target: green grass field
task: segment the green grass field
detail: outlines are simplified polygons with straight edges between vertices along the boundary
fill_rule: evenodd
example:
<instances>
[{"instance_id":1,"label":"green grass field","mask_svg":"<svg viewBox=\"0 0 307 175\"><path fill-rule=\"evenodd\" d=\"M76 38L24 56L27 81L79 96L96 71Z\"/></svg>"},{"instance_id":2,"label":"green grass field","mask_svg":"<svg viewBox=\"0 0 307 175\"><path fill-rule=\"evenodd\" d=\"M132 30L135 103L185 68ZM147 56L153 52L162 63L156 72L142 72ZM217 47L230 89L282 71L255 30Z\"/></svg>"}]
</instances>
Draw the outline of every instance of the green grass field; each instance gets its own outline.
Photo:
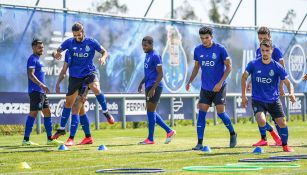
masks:
<instances>
[{"instance_id":1,"label":"green grass field","mask_svg":"<svg viewBox=\"0 0 307 175\"><path fill-rule=\"evenodd\" d=\"M283 153L281 147L263 147L265 153L258 155L252 154L253 149L252 144L259 140L259 136L258 129L255 124L248 123L235 125L238 135L238 144L236 148L228 148L229 140L229 135L224 125L220 124L216 126L206 126L205 139L204 144L211 146L212 153L205 153L198 151L192 151L191 149L196 143L196 135L195 128L191 126L181 126L175 127L177 134L174 140L168 145L164 145L165 134L163 130L157 127L155 134L155 145L137 145L138 142L144 139L147 134L147 128L135 129L105 129L91 132L95 140L94 144L85 146L72 146L66 151L58 151L56 147L51 147L44 145L46 143L45 134L36 135L34 131L30 140L43 145L38 147L21 147L22 135L6 136L0 136L0 174L17 174L21 173L34 174L94 174L97 169L118 168L162 168L166 170L166 174L200 174L197 172L189 172L181 170L183 166L210 165L223 165L227 163L237 163L239 159L246 158L259 158L272 156L298 154L307 154L307 124L300 121L289 122L290 139L289 143L295 149L295 153ZM307 160L300 160L296 162L302 166L298 168L286 168L264 169L258 172L238 173L234 174L307 174ZM30 165L32 169L19 169L18 164L25 161ZM83 138L83 131L79 129L75 140L78 142ZM98 151L97 147L102 144L106 145L109 150L105 151ZM273 142L268 132L268 139L272 144ZM68 136L63 136L61 140L66 140ZM223 173L214 173L217 174L225 174Z\"/></svg>"}]
</instances>

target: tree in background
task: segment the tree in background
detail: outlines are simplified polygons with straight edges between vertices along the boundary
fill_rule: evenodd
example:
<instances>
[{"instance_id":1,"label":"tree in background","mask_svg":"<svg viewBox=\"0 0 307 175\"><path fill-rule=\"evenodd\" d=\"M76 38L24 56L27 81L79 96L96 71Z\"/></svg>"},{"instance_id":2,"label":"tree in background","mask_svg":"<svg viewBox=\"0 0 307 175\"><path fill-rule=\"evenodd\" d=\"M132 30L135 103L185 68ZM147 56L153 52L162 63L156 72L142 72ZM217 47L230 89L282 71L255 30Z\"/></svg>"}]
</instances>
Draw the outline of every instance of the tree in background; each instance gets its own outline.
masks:
<instances>
[{"instance_id":1,"label":"tree in background","mask_svg":"<svg viewBox=\"0 0 307 175\"><path fill-rule=\"evenodd\" d=\"M93 7L95 11L100 12L112 14L123 14L127 13L128 9L127 5L125 4L121 4L120 5L119 0L98 0L92 4Z\"/></svg>"},{"instance_id":2,"label":"tree in background","mask_svg":"<svg viewBox=\"0 0 307 175\"><path fill-rule=\"evenodd\" d=\"M228 14L230 9L231 3L227 0L210 0L211 8L209 11L209 19L214 23L227 24L229 23L229 19ZM223 13L219 12L222 11Z\"/></svg>"},{"instance_id":3,"label":"tree in background","mask_svg":"<svg viewBox=\"0 0 307 175\"><path fill-rule=\"evenodd\" d=\"M283 23L283 27L281 28L286 29L293 29L293 20L296 16L296 12L292 9L288 10L288 11L286 15L283 19L282 21Z\"/></svg>"},{"instance_id":4,"label":"tree in background","mask_svg":"<svg viewBox=\"0 0 307 175\"><path fill-rule=\"evenodd\" d=\"M192 6L191 5L188 1L189 0L184 0L184 2L178 7L174 10L174 17L175 19L186 20L199 20L199 19L196 15L194 11Z\"/></svg>"}]
</instances>

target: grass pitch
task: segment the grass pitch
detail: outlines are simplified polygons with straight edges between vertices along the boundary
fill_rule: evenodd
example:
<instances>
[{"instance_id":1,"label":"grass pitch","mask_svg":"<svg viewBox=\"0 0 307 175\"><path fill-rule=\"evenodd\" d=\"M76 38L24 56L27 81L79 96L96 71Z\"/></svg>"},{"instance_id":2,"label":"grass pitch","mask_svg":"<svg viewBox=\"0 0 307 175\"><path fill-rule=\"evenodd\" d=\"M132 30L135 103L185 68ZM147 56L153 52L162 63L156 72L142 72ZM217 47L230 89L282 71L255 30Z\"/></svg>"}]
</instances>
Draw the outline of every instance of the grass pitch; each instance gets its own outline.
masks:
<instances>
[{"instance_id":1,"label":"grass pitch","mask_svg":"<svg viewBox=\"0 0 307 175\"><path fill-rule=\"evenodd\" d=\"M96 174L95 171L99 169L118 168L161 168L166 170L166 174L201 174L197 172L182 171L182 167L193 166L222 165L232 163L237 163L239 159L246 158L260 158L272 156L287 155L307 154L307 124L300 121L293 121L289 123L289 144L295 149L295 153L283 153L281 147L263 147L264 153L258 155L252 154L253 149L252 144L258 141L260 137L257 125L252 123L236 124L235 128L238 134L238 144L236 148L228 148L229 140L229 134L224 125L220 124L216 126L206 125L204 144L210 146L212 151L211 153L204 153L200 151L193 151L190 149L196 145L196 128L192 126L178 126L174 128L177 132L177 134L172 142L167 145L163 144L166 135L162 129L156 126L155 139L156 144L152 145L137 145L138 142L143 140L147 134L147 128L133 129L104 129L97 131L93 130L94 144L82 146L72 146L66 151L58 151L57 147L47 146L45 133L38 135L33 131L31 140L42 145L37 147L20 147L23 135L5 136L0 136L0 174L66 174ZM257 172L241 173L233 173L237 174L307 174L307 160L300 160L296 162L302 166L298 168L267 168ZM83 138L83 131L79 128L75 141L77 143ZM31 167L31 169L19 169L20 162L27 162ZM98 146L103 144L107 146L108 151L98 151ZM271 136L267 133L269 142L273 143ZM69 135L60 138L60 140L65 141Z\"/></svg>"}]
</instances>

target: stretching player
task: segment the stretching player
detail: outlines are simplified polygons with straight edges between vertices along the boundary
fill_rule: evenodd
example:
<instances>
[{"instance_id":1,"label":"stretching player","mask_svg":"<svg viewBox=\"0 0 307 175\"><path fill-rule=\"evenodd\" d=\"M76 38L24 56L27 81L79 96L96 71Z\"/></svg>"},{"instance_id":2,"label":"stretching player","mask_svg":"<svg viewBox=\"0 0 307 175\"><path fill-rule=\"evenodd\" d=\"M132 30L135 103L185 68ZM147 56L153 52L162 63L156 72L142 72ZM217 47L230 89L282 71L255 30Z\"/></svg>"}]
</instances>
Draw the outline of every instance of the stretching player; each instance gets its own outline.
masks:
<instances>
[{"instance_id":1,"label":"stretching player","mask_svg":"<svg viewBox=\"0 0 307 175\"><path fill-rule=\"evenodd\" d=\"M261 51L262 55L262 59L256 59L248 63L246 70L242 76L241 84L242 88L242 106L246 108L248 100L246 96L246 82L249 75L251 75L252 87L252 105L255 117L259 127L260 133L261 131L262 140L265 140L266 126L266 121L265 114L267 111L279 126L280 130L283 150L286 152L293 152L294 150L288 146L288 128L286 123L285 116L281 102L279 97L279 93L278 86L279 80L283 81L287 87L289 92L289 97L291 102L295 102L294 90L293 86L287 77L288 75L285 70L278 62L274 61L271 57L273 50L272 41L264 39L260 44Z\"/></svg>"},{"instance_id":2,"label":"stretching player","mask_svg":"<svg viewBox=\"0 0 307 175\"><path fill-rule=\"evenodd\" d=\"M66 146L70 146L74 145L74 137L78 128L79 121L79 119L82 126L83 130L85 134L85 138L77 145L92 144L93 142L93 138L91 137L89 120L84 108L83 102L81 102L82 106L79 110L78 104L80 99L77 98L72 108L72 117L70 131L70 135L68 139L65 144ZM67 50L65 54L65 61L58 79L56 85L56 93L60 93L60 85L61 81L65 78L67 70L68 68L70 77L69 78L69 82L73 81L70 79L74 79L73 75L74 75L73 69L75 65L73 64L76 63L72 61L70 55L69 51ZM79 89L74 89L79 91L79 95L83 95L81 91L83 91L81 86ZM68 91L70 91L71 86L69 83L68 88L69 86Z\"/></svg>"},{"instance_id":3,"label":"stretching player","mask_svg":"<svg viewBox=\"0 0 307 175\"><path fill-rule=\"evenodd\" d=\"M93 59L96 51L102 54L102 57L98 59L101 65L105 64L106 59L108 55L107 51L99 44L97 40L90 38L85 37L85 33L83 25L77 21L72 27L72 32L74 37L68 39L64 41L58 49L53 53L53 57L59 60L62 57L61 52L67 50L69 51L73 67L71 67L72 71L71 77L69 85L70 85L68 93L66 95L66 103L62 113L60 128L53 136L53 138L57 138L60 136L65 134L65 126L70 115L71 109L78 95L77 89L81 87L84 81L87 80L90 88L96 96L97 99L102 108L104 114L110 124L114 124L114 119L112 115L108 111L107 107L107 103L104 95L100 89L100 85L97 75L96 68L93 63ZM74 120L74 118L71 119Z\"/></svg>"},{"instance_id":4,"label":"stretching player","mask_svg":"<svg viewBox=\"0 0 307 175\"><path fill-rule=\"evenodd\" d=\"M167 134L166 138L165 143L166 144L170 143L172 139L175 135L176 131L171 129L163 120L159 114L155 112L162 92L163 86L161 82L163 76L162 61L160 56L153 48L153 38L149 36L145 36L142 41L142 45L143 49L146 54L144 65L144 71L145 75L143 79L140 83L137 91L141 94L143 85L145 82L145 89L146 103L148 122L148 127L149 133L147 138L143 141L138 144L154 144L154 131L156 122L160 126L165 130Z\"/></svg>"},{"instance_id":5,"label":"stretching player","mask_svg":"<svg viewBox=\"0 0 307 175\"><path fill-rule=\"evenodd\" d=\"M44 46L42 41L38 39L34 39L32 42L32 46L33 54L29 58L27 62L28 87L28 91L30 98L30 113L27 119L25 129L24 138L22 144L24 146L39 145L30 141L29 138L33 128L34 122L39 110L43 111L44 117L44 124L47 136L47 145L58 145L64 143L62 142L51 138L52 134L52 124L51 113L49 105L49 101L46 95L49 91L48 87L45 84L45 74L43 70L43 64L40 59L40 57L43 53L44 49Z\"/></svg>"},{"instance_id":6,"label":"stretching player","mask_svg":"<svg viewBox=\"0 0 307 175\"><path fill-rule=\"evenodd\" d=\"M206 27L202 27L199 31L199 35L202 43L194 49L194 58L195 62L194 66L193 71L188 82L186 86L186 90L189 91L191 84L195 78L198 73L200 67L202 71L201 78L201 86L200 97L198 107L199 107L199 111L197 123L197 131L198 141L197 145L192 150L201 150L203 147L203 141L204 133L206 122L206 114L213 101L214 105L215 104L218 116L220 117L225 125L228 129L230 134L230 142L229 147L234 148L237 143L237 134L236 134L229 116L225 111L226 91L226 79L231 71L231 60L224 46L221 45L212 41L213 37L212 28Z\"/></svg>"}]
</instances>

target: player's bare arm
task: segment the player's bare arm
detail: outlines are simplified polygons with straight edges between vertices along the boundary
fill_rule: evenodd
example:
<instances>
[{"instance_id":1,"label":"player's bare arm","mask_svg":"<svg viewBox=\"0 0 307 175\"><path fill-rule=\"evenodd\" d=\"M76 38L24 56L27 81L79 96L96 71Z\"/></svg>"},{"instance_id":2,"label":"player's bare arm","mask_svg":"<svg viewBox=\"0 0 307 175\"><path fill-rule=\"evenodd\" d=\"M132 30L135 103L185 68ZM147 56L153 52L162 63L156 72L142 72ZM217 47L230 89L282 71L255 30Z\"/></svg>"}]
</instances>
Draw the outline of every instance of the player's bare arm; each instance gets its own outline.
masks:
<instances>
[{"instance_id":1,"label":"player's bare arm","mask_svg":"<svg viewBox=\"0 0 307 175\"><path fill-rule=\"evenodd\" d=\"M219 92L222 86L224 81L226 80L232 69L231 61L230 59L226 59L224 62L224 64L226 67L226 69L221 79L215 86L213 89L214 92Z\"/></svg>"},{"instance_id":2,"label":"player's bare arm","mask_svg":"<svg viewBox=\"0 0 307 175\"><path fill-rule=\"evenodd\" d=\"M284 81L283 79L283 82L287 87L289 94L290 101L294 103L295 101L296 103L296 98L294 94L294 88L292 84L288 78L287 77Z\"/></svg>"},{"instance_id":3,"label":"player's bare arm","mask_svg":"<svg viewBox=\"0 0 307 175\"><path fill-rule=\"evenodd\" d=\"M188 82L186 85L186 91L189 91L190 90L190 86L193 81L197 75L199 70L200 66L198 61L195 61L195 62L192 73Z\"/></svg>"},{"instance_id":4,"label":"player's bare arm","mask_svg":"<svg viewBox=\"0 0 307 175\"><path fill-rule=\"evenodd\" d=\"M246 86L247 86L246 84L249 74L247 71L245 71L242 76L241 81L242 98L242 105L243 107L247 107L248 101L247 97L246 96Z\"/></svg>"},{"instance_id":5,"label":"player's bare arm","mask_svg":"<svg viewBox=\"0 0 307 175\"><path fill-rule=\"evenodd\" d=\"M163 77L163 72L162 65L156 67L156 72L157 70L158 75L152 88L149 90L148 95L150 98L154 96L155 94L155 90L159 85Z\"/></svg>"},{"instance_id":6,"label":"player's bare arm","mask_svg":"<svg viewBox=\"0 0 307 175\"><path fill-rule=\"evenodd\" d=\"M60 84L65 77L66 77L66 73L68 68L68 63L64 62L64 64L61 71L56 84L56 93L60 93Z\"/></svg>"},{"instance_id":7,"label":"player's bare arm","mask_svg":"<svg viewBox=\"0 0 307 175\"><path fill-rule=\"evenodd\" d=\"M138 93L142 93L142 91L143 85L145 81L144 78L143 78L138 87Z\"/></svg>"},{"instance_id":8,"label":"player's bare arm","mask_svg":"<svg viewBox=\"0 0 307 175\"><path fill-rule=\"evenodd\" d=\"M102 49L100 53L103 55L101 56L103 57L99 58L100 65L104 65L109 54L108 54L107 50L102 47Z\"/></svg>"},{"instance_id":9,"label":"player's bare arm","mask_svg":"<svg viewBox=\"0 0 307 175\"><path fill-rule=\"evenodd\" d=\"M35 73L35 69L29 68L27 72L29 79L36 84L42 88L45 92L45 93L49 93L50 92L47 86L38 80L39 79L35 76L34 71Z\"/></svg>"}]
</instances>

